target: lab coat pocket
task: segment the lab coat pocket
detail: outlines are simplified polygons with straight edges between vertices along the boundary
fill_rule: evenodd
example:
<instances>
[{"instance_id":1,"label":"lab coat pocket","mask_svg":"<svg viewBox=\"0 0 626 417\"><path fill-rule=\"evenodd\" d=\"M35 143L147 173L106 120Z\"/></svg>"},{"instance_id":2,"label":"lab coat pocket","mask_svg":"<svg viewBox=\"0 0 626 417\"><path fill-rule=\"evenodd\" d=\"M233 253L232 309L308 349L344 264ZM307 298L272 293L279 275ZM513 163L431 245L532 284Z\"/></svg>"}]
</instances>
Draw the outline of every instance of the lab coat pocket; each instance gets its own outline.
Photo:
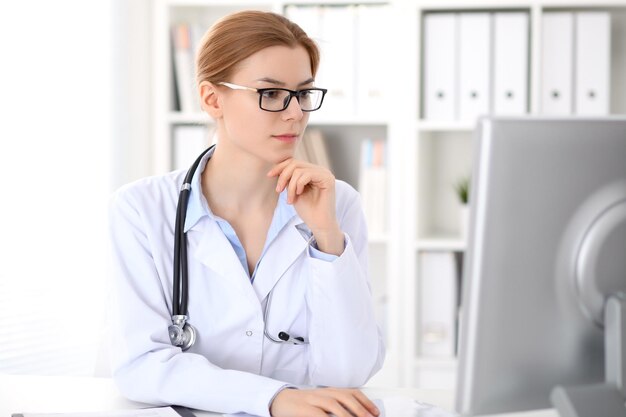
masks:
<instances>
[{"instance_id":1,"label":"lab coat pocket","mask_svg":"<svg viewBox=\"0 0 626 417\"><path fill-rule=\"evenodd\" d=\"M307 358L309 349L307 344L296 345L284 343L279 347L280 351L280 362L274 370L272 377L278 380L294 384L308 384L308 362Z\"/></svg>"},{"instance_id":2,"label":"lab coat pocket","mask_svg":"<svg viewBox=\"0 0 626 417\"><path fill-rule=\"evenodd\" d=\"M306 384L308 376L308 354L309 350L308 317L307 308L301 303L297 308L293 300L296 293L292 292L292 298L282 298L283 302L280 309L276 308L275 314L268 318L267 327L268 333L275 339L279 339L279 333L286 333L292 338L303 338L306 343L302 344L295 344L287 342L273 342L266 338L266 362L273 378L294 384Z\"/></svg>"}]
</instances>

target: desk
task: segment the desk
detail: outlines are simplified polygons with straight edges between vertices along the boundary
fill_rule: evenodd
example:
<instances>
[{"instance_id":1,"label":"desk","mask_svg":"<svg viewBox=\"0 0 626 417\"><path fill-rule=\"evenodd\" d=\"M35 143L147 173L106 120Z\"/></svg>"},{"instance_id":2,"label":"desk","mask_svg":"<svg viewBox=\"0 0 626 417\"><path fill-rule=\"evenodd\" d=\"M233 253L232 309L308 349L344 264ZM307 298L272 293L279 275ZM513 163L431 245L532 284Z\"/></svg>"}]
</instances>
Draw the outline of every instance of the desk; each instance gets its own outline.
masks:
<instances>
[{"instance_id":1,"label":"desk","mask_svg":"<svg viewBox=\"0 0 626 417\"><path fill-rule=\"evenodd\" d=\"M130 401L121 396L110 378L50 376L0 375L0 417L7 417L16 412L76 412L103 411L117 409L142 408L147 405ZM367 388L363 390L370 398L382 398L392 396L406 396L450 410L453 406L452 392L441 390L394 389L390 388ZM505 414L491 417L559 417L553 409L530 412ZM193 411L198 416L219 416L219 414Z\"/></svg>"}]
</instances>

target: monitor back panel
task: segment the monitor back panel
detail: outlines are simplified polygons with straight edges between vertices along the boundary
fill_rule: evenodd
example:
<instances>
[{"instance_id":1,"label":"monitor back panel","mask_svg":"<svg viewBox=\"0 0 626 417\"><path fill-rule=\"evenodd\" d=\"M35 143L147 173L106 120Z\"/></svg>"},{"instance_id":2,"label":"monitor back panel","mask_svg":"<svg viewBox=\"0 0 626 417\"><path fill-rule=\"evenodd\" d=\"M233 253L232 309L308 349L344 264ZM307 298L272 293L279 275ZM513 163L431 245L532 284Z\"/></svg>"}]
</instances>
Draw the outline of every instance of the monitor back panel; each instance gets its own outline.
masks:
<instances>
[{"instance_id":1,"label":"monitor back panel","mask_svg":"<svg viewBox=\"0 0 626 417\"><path fill-rule=\"evenodd\" d=\"M459 412L469 415L551 407L548 394L555 385L600 382L604 379L603 331L580 308L571 272L574 253L590 215L580 213L590 200L597 200L594 208L608 204L626 190L626 118L599 119L485 118L480 120L475 143L475 160L470 198L471 226L464 273L457 406Z\"/></svg>"}]
</instances>

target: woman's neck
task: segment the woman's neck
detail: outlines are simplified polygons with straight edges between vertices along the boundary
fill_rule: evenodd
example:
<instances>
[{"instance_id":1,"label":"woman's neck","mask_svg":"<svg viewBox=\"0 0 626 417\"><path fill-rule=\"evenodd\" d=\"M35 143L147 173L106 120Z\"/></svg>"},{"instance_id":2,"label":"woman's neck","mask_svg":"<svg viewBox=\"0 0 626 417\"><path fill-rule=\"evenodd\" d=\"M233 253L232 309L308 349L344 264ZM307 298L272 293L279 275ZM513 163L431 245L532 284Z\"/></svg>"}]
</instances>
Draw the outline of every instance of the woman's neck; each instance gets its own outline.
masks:
<instances>
[{"instance_id":1,"label":"woman's neck","mask_svg":"<svg viewBox=\"0 0 626 417\"><path fill-rule=\"evenodd\" d=\"M276 178L269 178L265 175L273 166L249 154L234 148L225 142L217 146L202 175L202 189L211 209L225 210L237 213L270 208L275 208L279 193L275 192Z\"/></svg>"}]
</instances>

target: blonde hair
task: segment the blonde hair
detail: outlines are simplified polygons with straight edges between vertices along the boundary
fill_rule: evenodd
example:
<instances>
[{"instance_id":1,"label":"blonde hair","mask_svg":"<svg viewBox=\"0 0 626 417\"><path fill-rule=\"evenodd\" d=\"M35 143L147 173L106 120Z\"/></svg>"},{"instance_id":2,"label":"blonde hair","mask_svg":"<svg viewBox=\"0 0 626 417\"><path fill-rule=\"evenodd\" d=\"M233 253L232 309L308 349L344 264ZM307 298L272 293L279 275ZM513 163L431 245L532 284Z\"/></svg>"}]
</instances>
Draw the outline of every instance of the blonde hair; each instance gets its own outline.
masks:
<instances>
[{"instance_id":1,"label":"blonde hair","mask_svg":"<svg viewBox=\"0 0 626 417\"><path fill-rule=\"evenodd\" d=\"M310 58L311 72L314 77L318 68L320 57L319 49L315 43L299 26L288 19L276 13L259 11L242 11L225 16L213 25L204 36L197 53L196 62L197 85L206 80L214 83L227 81L236 69L237 64L258 51L271 46L304 47Z\"/></svg>"}]
</instances>

